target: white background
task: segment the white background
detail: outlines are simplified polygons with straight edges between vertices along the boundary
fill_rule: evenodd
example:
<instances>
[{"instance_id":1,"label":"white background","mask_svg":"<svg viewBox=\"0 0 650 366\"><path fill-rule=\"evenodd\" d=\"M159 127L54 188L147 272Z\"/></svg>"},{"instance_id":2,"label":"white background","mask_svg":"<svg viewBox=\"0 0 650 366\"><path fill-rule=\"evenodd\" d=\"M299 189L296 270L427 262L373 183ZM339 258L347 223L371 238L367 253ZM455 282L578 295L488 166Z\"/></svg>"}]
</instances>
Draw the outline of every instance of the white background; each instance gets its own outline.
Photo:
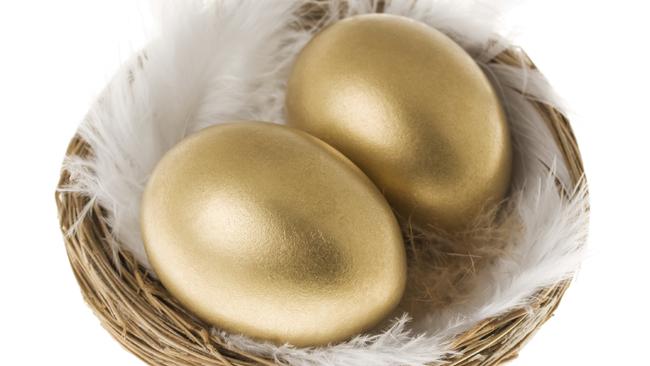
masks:
<instances>
[{"instance_id":1,"label":"white background","mask_svg":"<svg viewBox=\"0 0 650 366\"><path fill-rule=\"evenodd\" d=\"M58 0L14 1L0 0L0 216L2 252L0 256L0 365L141 365L140 361L122 349L102 328L82 299L69 266L57 222L54 193L65 148L92 100L130 51L142 44L146 7L131 0ZM650 90L649 11L640 0L547 0L527 3L511 15L511 21L522 27L517 38L573 109L573 125L583 153L592 196L591 254L556 314L511 365L637 365L646 363L650 305L648 295L650 276L650 235L645 231L650 225L649 172L650 154Z\"/></svg>"}]
</instances>

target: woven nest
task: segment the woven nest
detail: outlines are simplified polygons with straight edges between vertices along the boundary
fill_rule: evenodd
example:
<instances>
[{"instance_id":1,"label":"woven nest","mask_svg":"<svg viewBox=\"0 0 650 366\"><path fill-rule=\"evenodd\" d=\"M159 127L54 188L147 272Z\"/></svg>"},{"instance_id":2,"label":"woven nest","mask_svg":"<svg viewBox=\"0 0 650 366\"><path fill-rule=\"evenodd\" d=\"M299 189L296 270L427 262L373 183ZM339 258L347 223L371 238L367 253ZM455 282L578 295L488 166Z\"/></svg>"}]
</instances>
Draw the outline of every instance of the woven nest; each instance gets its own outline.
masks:
<instances>
[{"instance_id":1,"label":"woven nest","mask_svg":"<svg viewBox=\"0 0 650 366\"><path fill-rule=\"evenodd\" d=\"M237 348L223 339L212 327L196 318L170 295L156 277L116 240L107 221L109 212L86 195L66 189L74 184L70 172L63 169L56 196L61 228L65 235L65 243L70 262L85 299L108 331L128 350L148 364L159 365L275 365L276 361ZM497 365L515 357L524 344L554 312L571 281L566 280L539 291L524 308L513 310L501 316L484 320L455 338L444 364L466 366ZM527 98L537 111L546 125L538 128L551 131L561 151L573 184L577 185L584 172L578 148L568 120L557 110L531 97ZM512 48L498 54L488 63L536 70L534 64L521 50ZM93 154L88 144L77 135L69 145L67 156L87 157ZM319 24L323 15L317 6L304 13L302 25ZM383 2L378 1L380 12Z\"/></svg>"},{"instance_id":2,"label":"woven nest","mask_svg":"<svg viewBox=\"0 0 650 366\"><path fill-rule=\"evenodd\" d=\"M102 324L123 346L150 365L274 365L274 360L262 358L224 343L219 336L211 332L211 327L191 315L169 294L158 280L129 253L117 247L105 220L107 213L98 203L88 206L90 199L82 194L60 190L56 195L61 229L65 234L65 244L71 265L86 301L101 320ZM554 312L570 282L563 281L539 292L525 309L515 310L501 316L485 320L456 338L452 347L455 352L447 358L448 365L496 365L515 357L523 345ZM539 126L551 130L562 153L575 185L584 172L577 144L568 121L560 112L541 102L530 100L548 126ZM534 65L521 50L512 49L502 52L489 62L493 63L535 69ZM92 153L88 145L78 136L70 142L67 155L84 157ZM72 182L68 171L62 170L59 188L70 186Z\"/></svg>"}]
</instances>

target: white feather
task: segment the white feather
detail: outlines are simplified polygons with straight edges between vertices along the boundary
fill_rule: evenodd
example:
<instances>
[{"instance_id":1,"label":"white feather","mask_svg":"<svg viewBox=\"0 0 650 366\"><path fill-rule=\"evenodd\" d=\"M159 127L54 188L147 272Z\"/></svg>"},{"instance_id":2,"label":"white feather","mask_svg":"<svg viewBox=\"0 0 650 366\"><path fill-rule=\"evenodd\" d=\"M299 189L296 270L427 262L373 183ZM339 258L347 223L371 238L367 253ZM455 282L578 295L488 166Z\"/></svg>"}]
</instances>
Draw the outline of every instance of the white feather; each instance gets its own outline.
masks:
<instances>
[{"instance_id":1,"label":"white feather","mask_svg":"<svg viewBox=\"0 0 650 366\"><path fill-rule=\"evenodd\" d=\"M79 134L93 148L94 160L69 159L66 166L76 177L75 189L96 199L111 215L107 218L117 239L143 263L148 263L142 244L139 223L140 199L150 173L164 153L187 135L209 125L229 120L254 119L281 121L284 78L288 71L288 63L298 47L295 33L289 30L298 3L290 1L261 2L247 1L222 1L205 4L201 1L158 2L157 36L145 50L139 53L118 73L89 113L87 119L81 126Z\"/></svg>"},{"instance_id":2,"label":"white feather","mask_svg":"<svg viewBox=\"0 0 650 366\"><path fill-rule=\"evenodd\" d=\"M118 72L80 127L79 133L91 146L94 153L89 159L69 158L65 165L76 181L68 190L83 193L106 208L115 243L131 251L142 264L148 265L139 230L140 199L146 182L154 166L166 151L189 134L210 125L230 120L257 119L282 123L285 82L293 59L312 34L292 26L297 20L294 12L311 0L278 0L274 1L230 0L215 1L189 0L181 2L168 0L155 3L157 23L156 36L144 51L140 52ZM516 197L516 212L524 225L524 232L513 234L511 250L481 273L467 301L414 321L405 316L397 319L388 330L372 335L362 335L348 342L315 349L273 345L214 330L227 342L237 347L293 365L308 366L343 365L424 365L438 361L450 353L449 343L455 335L482 320L524 305L537 290L572 275L578 268L582 258L587 224L587 195L584 185L578 185L573 194L563 198L556 187L555 178L571 193L573 186L558 146L536 110L522 94L560 109L560 102L540 73L485 62L510 45L503 33L501 18L515 1L393 0L385 7L385 12L411 17L442 30L462 45L482 66L499 90L509 118L516 152L514 189ZM341 7L341 1L333 0L326 24L348 16L377 11L377 2L369 0L348 0L349 7Z\"/></svg>"}]
</instances>

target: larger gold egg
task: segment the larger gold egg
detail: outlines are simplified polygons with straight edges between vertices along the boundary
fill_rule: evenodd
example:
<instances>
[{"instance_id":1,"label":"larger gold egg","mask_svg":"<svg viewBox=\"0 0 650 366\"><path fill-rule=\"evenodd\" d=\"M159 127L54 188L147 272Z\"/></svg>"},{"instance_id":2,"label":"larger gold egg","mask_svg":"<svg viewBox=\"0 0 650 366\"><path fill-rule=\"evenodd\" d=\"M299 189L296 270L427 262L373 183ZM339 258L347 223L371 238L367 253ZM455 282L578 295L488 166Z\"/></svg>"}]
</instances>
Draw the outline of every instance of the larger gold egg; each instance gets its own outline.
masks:
<instances>
[{"instance_id":1,"label":"larger gold egg","mask_svg":"<svg viewBox=\"0 0 650 366\"><path fill-rule=\"evenodd\" d=\"M352 160L377 184L400 215L423 229L435 227L449 231L461 230L483 211L504 198L509 186L511 167L511 147L508 128L499 100L486 76L472 58L459 46L444 34L426 25L403 17L387 15L363 15L341 21L327 28L311 40L298 57L289 80L286 102L288 124L309 132L333 146Z\"/></svg>"},{"instance_id":2,"label":"larger gold egg","mask_svg":"<svg viewBox=\"0 0 650 366\"><path fill-rule=\"evenodd\" d=\"M147 185L142 203L141 224L148 259L162 283L184 306L209 323L232 332L278 343L288 342L297 346L319 345L342 340L368 329L384 318L398 303L404 291L406 275L405 250L397 221L384 197L368 178L344 156L320 140L300 131L270 123L239 122L208 128L188 138L169 151L156 167Z\"/></svg>"}]
</instances>

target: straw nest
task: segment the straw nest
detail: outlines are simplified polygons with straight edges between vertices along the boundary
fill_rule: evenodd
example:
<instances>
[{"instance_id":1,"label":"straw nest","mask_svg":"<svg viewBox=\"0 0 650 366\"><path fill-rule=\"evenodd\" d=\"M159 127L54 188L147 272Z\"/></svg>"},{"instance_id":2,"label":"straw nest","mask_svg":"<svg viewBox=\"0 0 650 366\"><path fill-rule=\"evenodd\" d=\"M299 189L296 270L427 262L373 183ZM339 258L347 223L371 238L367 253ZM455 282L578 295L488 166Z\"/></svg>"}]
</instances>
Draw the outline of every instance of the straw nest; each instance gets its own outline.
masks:
<instances>
[{"instance_id":1,"label":"straw nest","mask_svg":"<svg viewBox=\"0 0 650 366\"><path fill-rule=\"evenodd\" d=\"M148 268L140 263L133 254L117 243L107 219L109 211L83 193L69 189L75 182L70 171L63 168L56 196L60 222L70 263L86 301L100 319L104 327L128 350L147 363L153 365L276 365L279 361L246 351L227 341L209 325L199 320L181 306L165 289ZM443 362L448 365L478 366L496 365L513 358L540 326L552 316L570 282L565 280L540 291L531 297L526 307L519 307L500 316L484 320L455 337ZM578 185L583 174L583 168L577 144L568 121L562 113L542 101L530 96L529 101L535 108L545 125L538 128L550 130L560 150L573 184ZM490 59L489 64L536 70L531 60L520 49L510 48ZM85 158L93 155L90 145L78 135L70 143L66 156ZM317 11L305 12L305 24L318 23L322 15Z\"/></svg>"},{"instance_id":2,"label":"straw nest","mask_svg":"<svg viewBox=\"0 0 650 366\"><path fill-rule=\"evenodd\" d=\"M218 335L211 332L211 327L197 319L185 310L146 269L138 263L130 253L109 244L111 234L105 220L105 210L97 204L92 205L91 212L84 212L90 198L78 193L61 191L56 194L61 229L65 234L65 244L71 265L86 301L100 319L103 325L124 347L150 365L275 365L273 360L259 357L224 343ZM448 357L448 365L496 365L515 357L520 349L542 324L551 317L570 282L564 281L539 292L526 309L514 310L502 316L486 320L458 336L453 345L456 354ZM541 102L532 101L545 122L554 135L575 183L584 174L580 154L568 120L558 111ZM521 51L512 49L499 54L490 62L535 69L534 64ZM71 142L67 152L68 156L86 156L93 153L84 141L77 136ZM69 187L71 178L68 171L62 170L59 187ZM73 225L77 225L74 231L68 232Z\"/></svg>"}]
</instances>

